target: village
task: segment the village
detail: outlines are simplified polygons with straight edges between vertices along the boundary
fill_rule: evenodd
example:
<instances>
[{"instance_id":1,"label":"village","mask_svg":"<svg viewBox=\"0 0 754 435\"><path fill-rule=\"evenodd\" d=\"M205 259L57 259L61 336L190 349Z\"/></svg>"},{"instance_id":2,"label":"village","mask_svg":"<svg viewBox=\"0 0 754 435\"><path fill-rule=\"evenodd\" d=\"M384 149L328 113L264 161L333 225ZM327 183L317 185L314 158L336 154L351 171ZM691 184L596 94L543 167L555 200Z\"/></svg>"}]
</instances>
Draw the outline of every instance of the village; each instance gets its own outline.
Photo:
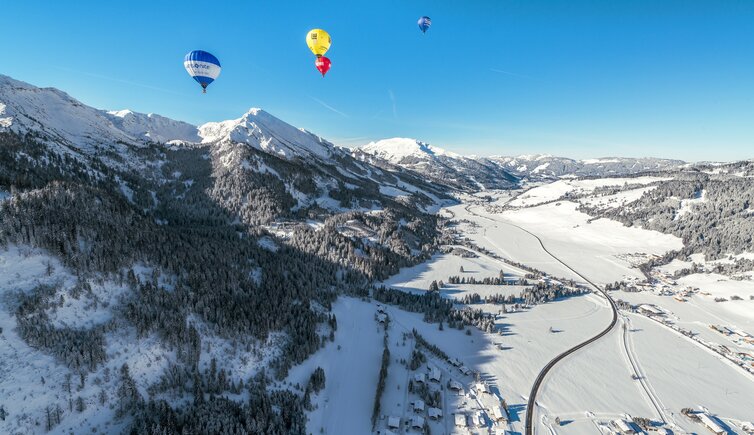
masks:
<instances>
[{"instance_id":1,"label":"village","mask_svg":"<svg viewBox=\"0 0 754 435\"><path fill-rule=\"evenodd\" d=\"M708 330L716 332L713 337L691 325L687 327L680 326L681 320L671 308L676 304L640 303L632 304L620 300L622 308L627 309L657 322L691 339L745 370L749 373L754 375L754 335L735 325L714 323L707 323ZM626 277L619 287L624 292L623 297L628 293L644 292L652 294L659 301L670 299L675 303L687 304L693 299L705 298L710 299L717 303L722 303L719 298L715 298L708 292L704 291L697 287L680 285L672 274L653 269L650 273L650 280L643 280L633 277Z\"/></svg>"},{"instance_id":2,"label":"village","mask_svg":"<svg viewBox=\"0 0 754 435\"><path fill-rule=\"evenodd\" d=\"M390 371L401 371L400 375L392 374L393 379L400 379L396 384L396 391L403 391L402 395L385 394L384 402L399 401L393 406L383 406L385 413L379 416L374 433L383 435L440 433L451 434L493 434L498 435L511 434L508 424L509 420L507 405L495 383L482 374L469 368L459 358L450 358L433 344L427 342L415 330L411 333L404 330L401 334L401 346L396 346L396 352L409 358L395 358L401 366L390 365ZM382 326L390 325L390 308L378 304L374 319Z\"/></svg>"}]
</instances>

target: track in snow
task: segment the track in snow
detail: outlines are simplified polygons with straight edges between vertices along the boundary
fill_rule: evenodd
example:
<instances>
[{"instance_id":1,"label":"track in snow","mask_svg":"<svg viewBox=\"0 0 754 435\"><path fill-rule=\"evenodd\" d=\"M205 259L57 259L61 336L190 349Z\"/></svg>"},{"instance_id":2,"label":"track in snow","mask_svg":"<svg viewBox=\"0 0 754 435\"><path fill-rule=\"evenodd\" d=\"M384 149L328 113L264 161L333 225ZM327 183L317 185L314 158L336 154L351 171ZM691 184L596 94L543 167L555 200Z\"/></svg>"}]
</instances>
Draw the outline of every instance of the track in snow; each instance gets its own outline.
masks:
<instances>
[{"instance_id":1,"label":"track in snow","mask_svg":"<svg viewBox=\"0 0 754 435\"><path fill-rule=\"evenodd\" d=\"M664 411L664 408L656 394L649 384L644 373L639 364L634 351L632 343L629 346L630 339L629 335L630 320L627 316L623 315L623 331L622 336L623 346L626 352L627 357L633 371L636 376L639 383L649 399L651 404L657 412L659 417L665 424L669 423Z\"/></svg>"}]
</instances>

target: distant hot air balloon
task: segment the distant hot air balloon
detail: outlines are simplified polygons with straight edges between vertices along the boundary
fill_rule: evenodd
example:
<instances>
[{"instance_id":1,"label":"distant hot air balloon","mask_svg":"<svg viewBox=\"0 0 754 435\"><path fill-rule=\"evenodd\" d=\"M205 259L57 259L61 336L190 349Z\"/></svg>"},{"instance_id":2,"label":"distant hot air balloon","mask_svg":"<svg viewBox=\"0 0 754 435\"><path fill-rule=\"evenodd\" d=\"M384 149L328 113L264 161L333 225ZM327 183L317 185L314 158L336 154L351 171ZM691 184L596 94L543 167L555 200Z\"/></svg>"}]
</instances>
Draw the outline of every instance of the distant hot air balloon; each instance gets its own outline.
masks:
<instances>
[{"instance_id":1,"label":"distant hot air balloon","mask_svg":"<svg viewBox=\"0 0 754 435\"><path fill-rule=\"evenodd\" d=\"M330 59L324 56L319 56L315 61L315 65L317 69L322 75L324 77L325 75L329 70L331 66L331 62Z\"/></svg>"},{"instance_id":2,"label":"distant hot air balloon","mask_svg":"<svg viewBox=\"0 0 754 435\"><path fill-rule=\"evenodd\" d=\"M323 56L328 50L331 44L331 38L329 34L325 31L321 29L314 29L309 31L306 37L306 41L309 48L317 57Z\"/></svg>"},{"instance_id":3,"label":"distant hot air balloon","mask_svg":"<svg viewBox=\"0 0 754 435\"><path fill-rule=\"evenodd\" d=\"M426 16L422 16L418 21L418 25L421 31L424 33L430 28L431 24L431 19Z\"/></svg>"},{"instance_id":4,"label":"distant hot air balloon","mask_svg":"<svg viewBox=\"0 0 754 435\"><path fill-rule=\"evenodd\" d=\"M207 86L213 82L220 75L221 67L218 59L213 55L207 52L199 50L195 50L186 55L184 61L184 66L189 75L201 85L203 89L203 93L206 93Z\"/></svg>"}]
</instances>

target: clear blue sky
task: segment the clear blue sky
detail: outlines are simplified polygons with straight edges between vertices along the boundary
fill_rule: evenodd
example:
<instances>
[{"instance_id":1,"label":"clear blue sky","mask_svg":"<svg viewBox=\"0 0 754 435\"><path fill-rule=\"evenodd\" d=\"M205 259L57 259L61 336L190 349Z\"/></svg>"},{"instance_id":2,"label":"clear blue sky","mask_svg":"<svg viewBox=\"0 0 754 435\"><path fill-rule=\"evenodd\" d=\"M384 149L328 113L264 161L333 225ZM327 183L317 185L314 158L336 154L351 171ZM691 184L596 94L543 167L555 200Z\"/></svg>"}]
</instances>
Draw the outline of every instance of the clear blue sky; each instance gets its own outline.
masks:
<instances>
[{"instance_id":1,"label":"clear blue sky","mask_svg":"<svg viewBox=\"0 0 754 435\"><path fill-rule=\"evenodd\" d=\"M2 6L0 73L41 86L55 86L94 107L152 112L195 123L237 118L250 107L262 107L282 119L342 145L355 145L381 138L397 136L415 137L460 153L484 155L544 152L575 157L592 157L613 155L674 157L688 160L754 158L754 0L628 0L354 1L130 1L122 2L5 0ZM205 96L182 68L183 55L194 48L210 51L220 59L224 71ZM305 33L318 26L332 34L332 69L324 80L314 68L314 57L305 46ZM423 36L415 23L421 14L432 17L433 27Z\"/></svg>"}]
</instances>

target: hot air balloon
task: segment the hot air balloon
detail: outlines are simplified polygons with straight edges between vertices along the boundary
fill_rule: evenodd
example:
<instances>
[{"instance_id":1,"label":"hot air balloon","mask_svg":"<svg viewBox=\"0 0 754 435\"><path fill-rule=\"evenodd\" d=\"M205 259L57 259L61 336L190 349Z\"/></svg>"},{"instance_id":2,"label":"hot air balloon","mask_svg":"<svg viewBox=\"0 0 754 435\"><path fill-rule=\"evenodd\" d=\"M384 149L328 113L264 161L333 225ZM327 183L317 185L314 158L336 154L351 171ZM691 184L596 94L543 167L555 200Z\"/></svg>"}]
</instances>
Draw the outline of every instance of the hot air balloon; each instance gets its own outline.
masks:
<instances>
[{"instance_id":1,"label":"hot air balloon","mask_svg":"<svg viewBox=\"0 0 754 435\"><path fill-rule=\"evenodd\" d=\"M206 93L207 86L213 82L219 75L221 71L221 67L218 59L213 55L207 52L199 50L195 50L186 55L184 61L184 66L189 75L201 85L203 89L203 93Z\"/></svg>"},{"instance_id":2,"label":"hot air balloon","mask_svg":"<svg viewBox=\"0 0 754 435\"><path fill-rule=\"evenodd\" d=\"M422 16L418 21L418 25L421 31L424 33L430 28L431 24L431 19L426 16Z\"/></svg>"},{"instance_id":3,"label":"hot air balloon","mask_svg":"<svg viewBox=\"0 0 754 435\"><path fill-rule=\"evenodd\" d=\"M328 50L331 44L331 38L329 34L325 31L321 29L314 29L309 31L306 37L306 41L309 48L317 57L323 56Z\"/></svg>"},{"instance_id":4,"label":"hot air balloon","mask_svg":"<svg viewBox=\"0 0 754 435\"><path fill-rule=\"evenodd\" d=\"M324 77L325 75L329 70L331 66L331 62L330 59L324 56L320 56L322 57L318 57L315 61L315 65L317 69L322 75Z\"/></svg>"}]
</instances>

